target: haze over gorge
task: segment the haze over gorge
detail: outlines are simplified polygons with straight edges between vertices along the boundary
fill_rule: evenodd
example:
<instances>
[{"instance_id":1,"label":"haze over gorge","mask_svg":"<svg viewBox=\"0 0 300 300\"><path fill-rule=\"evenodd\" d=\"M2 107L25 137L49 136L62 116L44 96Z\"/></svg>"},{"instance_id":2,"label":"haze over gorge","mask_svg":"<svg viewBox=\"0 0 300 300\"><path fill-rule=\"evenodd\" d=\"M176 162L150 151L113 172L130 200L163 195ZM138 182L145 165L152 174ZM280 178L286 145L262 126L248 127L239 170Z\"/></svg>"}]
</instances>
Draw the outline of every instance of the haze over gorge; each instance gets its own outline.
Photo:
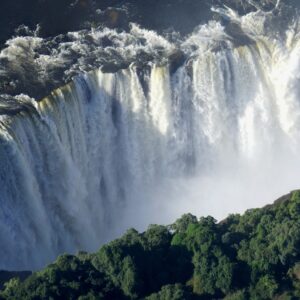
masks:
<instances>
[{"instance_id":1,"label":"haze over gorge","mask_svg":"<svg viewBox=\"0 0 300 300\"><path fill-rule=\"evenodd\" d=\"M20 27L0 51L0 245L0 269L15 270L35 270L54 260L61 253L81 250L94 251L103 243L117 237L130 227L143 230L151 223L167 224L187 212L201 216L212 215L220 220L229 214L264 205L289 191L299 187L300 165L300 31L297 5L291 1L244 1L250 8L239 11L237 1L227 1L225 6L218 1L207 1L210 16L188 33L180 33L176 30L156 30L132 22L125 28L105 25L46 37L39 33L39 28ZM127 12L122 8L113 12L119 17Z\"/></svg>"}]
</instances>

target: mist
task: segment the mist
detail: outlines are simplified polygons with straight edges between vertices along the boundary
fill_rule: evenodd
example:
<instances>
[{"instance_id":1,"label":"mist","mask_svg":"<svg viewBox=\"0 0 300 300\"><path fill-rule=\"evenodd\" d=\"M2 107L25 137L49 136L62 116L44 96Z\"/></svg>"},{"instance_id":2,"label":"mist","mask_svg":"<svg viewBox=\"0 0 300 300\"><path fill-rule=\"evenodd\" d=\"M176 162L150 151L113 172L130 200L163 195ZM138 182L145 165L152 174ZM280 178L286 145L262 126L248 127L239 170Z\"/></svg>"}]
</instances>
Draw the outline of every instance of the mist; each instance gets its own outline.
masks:
<instances>
[{"instance_id":1,"label":"mist","mask_svg":"<svg viewBox=\"0 0 300 300\"><path fill-rule=\"evenodd\" d=\"M259 208L272 203L281 196L291 191L299 188L300 165L297 161L297 156L285 153L278 157L270 159L271 153L266 153L266 157L259 160L251 160L242 162L238 162L234 160L227 161L227 166L223 168L213 168L205 174L182 178L177 178L166 180L157 184L157 186L150 191L146 191L137 199L128 205L123 212L124 221L117 224L118 229L112 236L117 237L125 232L122 228L136 228L143 232L151 224L159 224L170 225L178 218L187 213L191 213L199 217L213 216L217 221L221 221L231 214L241 214L250 209Z\"/></svg>"}]
</instances>

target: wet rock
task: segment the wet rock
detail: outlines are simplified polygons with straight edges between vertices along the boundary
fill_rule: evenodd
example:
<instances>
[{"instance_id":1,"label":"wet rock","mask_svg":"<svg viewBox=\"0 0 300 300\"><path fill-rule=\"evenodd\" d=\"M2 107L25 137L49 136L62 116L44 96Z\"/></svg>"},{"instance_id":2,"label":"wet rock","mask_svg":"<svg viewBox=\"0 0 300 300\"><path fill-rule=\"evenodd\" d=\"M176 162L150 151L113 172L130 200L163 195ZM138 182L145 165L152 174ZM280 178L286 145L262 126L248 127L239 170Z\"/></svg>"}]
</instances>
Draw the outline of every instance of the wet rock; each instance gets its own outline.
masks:
<instances>
[{"instance_id":1,"label":"wet rock","mask_svg":"<svg viewBox=\"0 0 300 300\"><path fill-rule=\"evenodd\" d=\"M233 44L237 47L247 45L254 43L254 42L242 29L238 24L234 23L230 23L225 27L225 31L232 39Z\"/></svg>"},{"instance_id":2,"label":"wet rock","mask_svg":"<svg viewBox=\"0 0 300 300\"><path fill-rule=\"evenodd\" d=\"M122 69L127 69L129 67L129 63L125 63L125 62L118 63L110 62L105 64L101 67L101 71L104 73L115 73Z\"/></svg>"},{"instance_id":3,"label":"wet rock","mask_svg":"<svg viewBox=\"0 0 300 300\"><path fill-rule=\"evenodd\" d=\"M179 67L183 65L186 59L185 54L180 50L175 50L168 58L169 61L170 71L171 74L175 73Z\"/></svg>"}]
</instances>

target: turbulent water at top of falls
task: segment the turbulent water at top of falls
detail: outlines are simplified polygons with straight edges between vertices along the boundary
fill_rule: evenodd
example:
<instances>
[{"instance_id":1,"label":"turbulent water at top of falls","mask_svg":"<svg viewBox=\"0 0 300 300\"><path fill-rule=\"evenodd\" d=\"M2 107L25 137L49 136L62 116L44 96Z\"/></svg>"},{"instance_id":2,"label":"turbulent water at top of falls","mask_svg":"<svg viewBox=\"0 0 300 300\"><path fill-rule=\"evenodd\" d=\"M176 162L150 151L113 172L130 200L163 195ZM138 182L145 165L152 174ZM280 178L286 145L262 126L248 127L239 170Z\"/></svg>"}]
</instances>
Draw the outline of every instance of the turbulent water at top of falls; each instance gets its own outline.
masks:
<instances>
[{"instance_id":1,"label":"turbulent water at top of falls","mask_svg":"<svg viewBox=\"0 0 300 300\"><path fill-rule=\"evenodd\" d=\"M70 83L38 102L26 95L2 96L0 123L0 258L0 269L36 269L53 260L60 253L81 250L95 250L104 242L116 237L131 226L143 229L150 223L169 223L187 211L202 216L209 214L221 219L231 212L241 212L248 208L266 204L281 194L298 187L300 171L299 153L300 149L300 38L296 22L280 34L267 22L272 14L257 12L240 17L228 9L226 13L241 30L247 42L237 43L218 22L212 22L198 28L192 35L180 42L172 42L154 33L135 27L128 33L106 32L119 47L109 47L109 52L132 58L128 67L113 73L105 73L99 69L80 74ZM39 69L50 74L63 59L67 60L71 49L82 55L74 68L80 69L90 57L107 54L100 46L88 46L76 39L47 54L35 55L35 43L42 43L38 37L12 39L1 54L14 74L18 71L25 77L16 61L24 56L25 42L33 47L27 54L33 71ZM175 70L171 70L167 55L179 47L186 57L185 62ZM134 62L140 49L156 58L142 67ZM89 36L95 39L105 33L101 31Z\"/></svg>"}]
</instances>

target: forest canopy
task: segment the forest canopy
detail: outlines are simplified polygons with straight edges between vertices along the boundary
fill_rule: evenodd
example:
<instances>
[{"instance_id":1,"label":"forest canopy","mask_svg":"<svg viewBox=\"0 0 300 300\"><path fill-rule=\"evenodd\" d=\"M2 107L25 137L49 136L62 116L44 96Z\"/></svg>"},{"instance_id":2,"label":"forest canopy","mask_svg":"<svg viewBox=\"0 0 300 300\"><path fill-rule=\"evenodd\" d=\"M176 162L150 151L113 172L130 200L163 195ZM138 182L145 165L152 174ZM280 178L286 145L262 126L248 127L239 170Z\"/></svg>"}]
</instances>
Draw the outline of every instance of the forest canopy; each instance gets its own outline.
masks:
<instances>
[{"instance_id":1,"label":"forest canopy","mask_svg":"<svg viewBox=\"0 0 300 300\"><path fill-rule=\"evenodd\" d=\"M83 252L73 255L64 254L43 270L32 274L24 280L14 278L4 284L4 288L1 292L1 299L141 299L149 300L204 299L300 299L300 191L294 191L264 208L248 210L243 216L235 214L218 223L211 216L198 218L190 214L185 214L173 224L168 226L150 225L147 231L140 233L133 229L129 229L124 236L105 245L98 252L90 254Z\"/></svg>"}]
</instances>

